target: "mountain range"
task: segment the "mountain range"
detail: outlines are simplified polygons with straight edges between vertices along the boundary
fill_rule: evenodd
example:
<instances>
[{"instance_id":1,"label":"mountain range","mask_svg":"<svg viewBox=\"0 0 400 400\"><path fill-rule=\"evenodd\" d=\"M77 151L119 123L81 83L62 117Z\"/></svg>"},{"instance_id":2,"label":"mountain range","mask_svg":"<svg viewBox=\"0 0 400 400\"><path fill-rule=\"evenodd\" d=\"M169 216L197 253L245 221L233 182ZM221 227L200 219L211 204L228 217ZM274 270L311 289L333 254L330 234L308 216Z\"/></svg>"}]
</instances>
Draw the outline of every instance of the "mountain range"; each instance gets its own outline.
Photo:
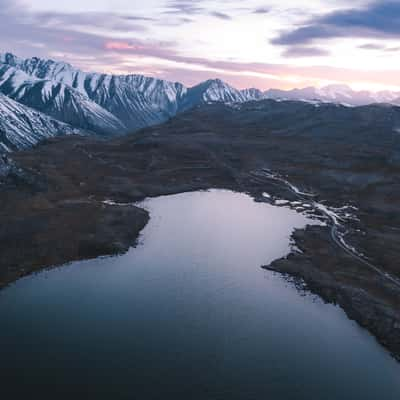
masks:
<instances>
[{"instance_id":1,"label":"mountain range","mask_svg":"<svg viewBox=\"0 0 400 400\"><path fill-rule=\"evenodd\" d=\"M83 72L67 63L33 57L24 60L10 53L2 53L0 59L0 151L9 151L25 148L35 144L45 138L66 134L93 134L107 136L121 135L149 126L161 123L181 112L206 103L220 102L228 104L266 99L340 103L349 106L358 106L373 103L385 103L400 104L400 93L387 91L381 92L355 91L344 85L332 85L321 88L312 87L287 91L271 89L264 92L254 88L239 90L218 79L211 79L189 88L178 82L172 82L140 75L113 75Z\"/></svg>"},{"instance_id":2,"label":"mountain range","mask_svg":"<svg viewBox=\"0 0 400 400\"><path fill-rule=\"evenodd\" d=\"M264 98L284 100L314 101L318 102L337 103L348 106L360 106L378 103L387 103L396 105L400 105L400 92L386 91L373 92L364 90L362 91L356 91L345 85L338 84L334 85L329 85L321 88L309 87L301 89L284 90L270 89L263 93Z\"/></svg>"}]
</instances>

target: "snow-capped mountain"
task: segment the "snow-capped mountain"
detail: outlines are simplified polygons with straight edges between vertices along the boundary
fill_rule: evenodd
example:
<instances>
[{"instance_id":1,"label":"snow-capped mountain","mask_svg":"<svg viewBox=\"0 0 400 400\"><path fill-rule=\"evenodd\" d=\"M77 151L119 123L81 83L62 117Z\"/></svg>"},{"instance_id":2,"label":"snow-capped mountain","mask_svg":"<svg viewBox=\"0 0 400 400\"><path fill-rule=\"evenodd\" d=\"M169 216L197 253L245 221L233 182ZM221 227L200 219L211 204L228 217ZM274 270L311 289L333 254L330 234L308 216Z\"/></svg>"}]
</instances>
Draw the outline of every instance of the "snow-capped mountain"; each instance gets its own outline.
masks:
<instances>
[{"instance_id":1,"label":"snow-capped mountain","mask_svg":"<svg viewBox=\"0 0 400 400\"><path fill-rule=\"evenodd\" d=\"M219 79L214 79L212 80L208 80L197 85L187 90L187 92L180 105L180 110L186 110L198 105L201 104L221 102L228 104L233 103L241 103L247 101L246 96L239 90L238 90Z\"/></svg>"},{"instance_id":2,"label":"snow-capped mountain","mask_svg":"<svg viewBox=\"0 0 400 400\"><path fill-rule=\"evenodd\" d=\"M373 92L367 91L356 91L345 85L329 85L321 88L309 87L301 89L283 90L271 89L264 92L264 98L278 99L283 100L316 101L332 103L339 103L350 106L359 106L377 103L386 103L399 104L400 93L388 91Z\"/></svg>"},{"instance_id":3,"label":"snow-capped mountain","mask_svg":"<svg viewBox=\"0 0 400 400\"><path fill-rule=\"evenodd\" d=\"M141 128L163 122L171 116L176 114L176 100L174 99L172 103L166 101L164 89L161 84L158 88L158 98L155 98L157 90L149 94L141 92L136 86L136 76L123 76L101 75L92 74L87 76L85 80L85 93L94 101L102 107L110 112L123 122L130 132L137 130Z\"/></svg>"},{"instance_id":4,"label":"snow-capped mountain","mask_svg":"<svg viewBox=\"0 0 400 400\"><path fill-rule=\"evenodd\" d=\"M15 101L8 97L0 93L0 153L16 150L28 148L38 143L42 140L60 135L75 134L86 134L88 133L72 127Z\"/></svg>"},{"instance_id":5,"label":"snow-capped mountain","mask_svg":"<svg viewBox=\"0 0 400 400\"><path fill-rule=\"evenodd\" d=\"M0 55L0 62L6 63L36 78L61 83L79 92L115 116L125 125L125 129L120 129L121 132L132 131L151 125L160 123L177 113L181 99L186 93L186 89L182 84L136 75L112 75L92 73L87 73L75 68L67 63L41 59L35 57L23 60L11 54Z\"/></svg>"},{"instance_id":6,"label":"snow-capped mountain","mask_svg":"<svg viewBox=\"0 0 400 400\"><path fill-rule=\"evenodd\" d=\"M188 89L183 84L137 75L112 75L83 72L66 63L37 58L21 59L10 53L0 55L0 73L5 77L0 82L0 90L14 99L77 127L90 129L96 132L132 132L141 128L163 122L177 113L203 103L217 102L234 103L262 99L262 92L255 89L240 91L218 79L207 81ZM119 119L119 125L110 115ZM94 125L99 118L99 126ZM96 107L93 103L102 108Z\"/></svg>"},{"instance_id":7,"label":"snow-capped mountain","mask_svg":"<svg viewBox=\"0 0 400 400\"><path fill-rule=\"evenodd\" d=\"M0 91L4 94L21 103L44 113L52 117L81 129L85 129L94 131L100 134L117 134L122 132L126 129L119 119L83 94L64 84L53 80L41 79L31 76L16 68L5 64L0 64Z\"/></svg>"},{"instance_id":8,"label":"snow-capped mountain","mask_svg":"<svg viewBox=\"0 0 400 400\"><path fill-rule=\"evenodd\" d=\"M54 80L65 84L88 96L92 100L117 116L132 130L162 122L180 111L202 103L217 102L233 103L246 101L246 95L218 79L206 81L189 89L179 83L137 75L112 75L83 72L66 63L36 58L21 60L9 54L8 60L23 71L37 78Z\"/></svg>"},{"instance_id":9,"label":"snow-capped mountain","mask_svg":"<svg viewBox=\"0 0 400 400\"><path fill-rule=\"evenodd\" d=\"M356 91L345 85L331 85L321 88L308 87L303 89L283 90L271 89L264 92L254 88L239 90L218 79L208 80L190 88L179 83L138 75L110 75L81 71L67 63L33 57L26 59L19 58L10 53L0 54L0 92L22 105L30 107L27 116L33 116L32 129L36 132L37 115L48 115L51 121L56 121L62 132L69 131L74 128L92 131L98 134L121 134L133 132L141 128L161 123L181 112L201 104L219 102L230 104L267 99L341 103L350 106L356 106L382 102L400 105L400 93L387 91L378 92ZM32 115L32 108L43 113ZM9 123L10 134L16 134Z\"/></svg>"},{"instance_id":10,"label":"snow-capped mountain","mask_svg":"<svg viewBox=\"0 0 400 400\"><path fill-rule=\"evenodd\" d=\"M241 91L242 94L246 100L247 101L254 101L261 100L265 98L264 94L265 93L260 90L256 88L250 88L241 90Z\"/></svg>"}]
</instances>

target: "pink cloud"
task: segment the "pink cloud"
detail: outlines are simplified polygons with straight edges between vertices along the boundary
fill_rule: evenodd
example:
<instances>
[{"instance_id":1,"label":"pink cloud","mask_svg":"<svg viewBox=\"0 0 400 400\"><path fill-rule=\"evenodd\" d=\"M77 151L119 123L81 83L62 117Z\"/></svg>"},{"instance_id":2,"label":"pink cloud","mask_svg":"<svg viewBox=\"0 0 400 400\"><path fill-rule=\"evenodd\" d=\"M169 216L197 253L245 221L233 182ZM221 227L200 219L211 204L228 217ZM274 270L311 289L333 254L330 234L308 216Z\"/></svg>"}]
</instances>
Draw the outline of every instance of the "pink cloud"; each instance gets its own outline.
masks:
<instances>
[{"instance_id":1,"label":"pink cloud","mask_svg":"<svg viewBox=\"0 0 400 400\"><path fill-rule=\"evenodd\" d=\"M135 51L144 50L145 48L144 46L136 45L128 42L122 41L117 41L113 40L115 41L109 41L105 42L104 46L106 50L127 51Z\"/></svg>"}]
</instances>

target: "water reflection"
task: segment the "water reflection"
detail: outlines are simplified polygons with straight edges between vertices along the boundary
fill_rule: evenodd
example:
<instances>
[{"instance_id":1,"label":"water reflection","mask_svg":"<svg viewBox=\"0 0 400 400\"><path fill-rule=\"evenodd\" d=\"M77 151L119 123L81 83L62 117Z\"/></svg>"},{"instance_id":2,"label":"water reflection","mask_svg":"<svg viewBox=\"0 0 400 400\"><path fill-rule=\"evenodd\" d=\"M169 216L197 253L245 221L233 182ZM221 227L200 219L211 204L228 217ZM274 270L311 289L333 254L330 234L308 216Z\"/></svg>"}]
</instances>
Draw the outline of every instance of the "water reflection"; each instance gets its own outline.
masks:
<instances>
[{"instance_id":1,"label":"water reflection","mask_svg":"<svg viewBox=\"0 0 400 400\"><path fill-rule=\"evenodd\" d=\"M144 206L150 210L152 218L142 234L140 246L123 256L76 263L20 280L17 284L0 293L2 389L16 395L49 392L103 399L131 398L150 399L168 398L187 399L351 399L398 399L400 395L399 367L369 335L347 319L340 309L323 303L312 296L300 296L294 287L278 276L261 269L261 265L287 254L292 230L313 222L292 210L255 202L246 195L217 190L162 197L145 201Z\"/></svg>"}]
</instances>

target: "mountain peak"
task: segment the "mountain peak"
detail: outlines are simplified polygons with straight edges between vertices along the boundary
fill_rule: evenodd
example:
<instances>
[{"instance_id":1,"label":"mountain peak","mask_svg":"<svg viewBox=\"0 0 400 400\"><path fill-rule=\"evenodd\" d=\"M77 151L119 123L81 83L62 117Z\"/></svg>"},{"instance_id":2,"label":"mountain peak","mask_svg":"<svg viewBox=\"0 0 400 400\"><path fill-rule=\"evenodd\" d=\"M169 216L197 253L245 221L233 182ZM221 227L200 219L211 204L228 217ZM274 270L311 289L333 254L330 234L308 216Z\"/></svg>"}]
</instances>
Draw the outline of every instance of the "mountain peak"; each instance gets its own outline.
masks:
<instances>
[{"instance_id":1,"label":"mountain peak","mask_svg":"<svg viewBox=\"0 0 400 400\"><path fill-rule=\"evenodd\" d=\"M220 79L216 78L217 79L210 79L188 89L186 96L182 103L181 108L184 110L191 108L199 104L220 102L223 103L234 103L247 101L245 95L241 92Z\"/></svg>"},{"instance_id":2,"label":"mountain peak","mask_svg":"<svg viewBox=\"0 0 400 400\"><path fill-rule=\"evenodd\" d=\"M206 87L231 87L230 85L219 78L215 78L213 79L209 79L195 86L196 87L201 87L199 86Z\"/></svg>"},{"instance_id":3,"label":"mountain peak","mask_svg":"<svg viewBox=\"0 0 400 400\"><path fill-rule=\"evenodd\" d=\"M21 63L22 60L20 58L9 52L5 52L7 53L0 53L0 63L7 64L14 67Z\"/></svg>"}]
</instances>

